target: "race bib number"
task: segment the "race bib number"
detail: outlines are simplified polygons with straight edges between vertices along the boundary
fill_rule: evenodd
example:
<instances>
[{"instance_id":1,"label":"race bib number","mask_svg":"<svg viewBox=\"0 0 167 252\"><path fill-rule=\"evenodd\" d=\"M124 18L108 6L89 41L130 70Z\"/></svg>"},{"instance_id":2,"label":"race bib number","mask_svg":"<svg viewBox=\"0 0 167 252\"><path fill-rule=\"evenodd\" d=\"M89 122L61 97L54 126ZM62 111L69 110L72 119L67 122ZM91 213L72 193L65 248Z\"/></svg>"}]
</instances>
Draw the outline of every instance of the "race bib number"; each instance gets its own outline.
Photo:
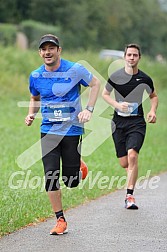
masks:
<instances>
[{"instance_id":1,"label":"race bib number","mask_svg":"<svg viewBox=\"0 0 167 252\"><path fill-rule=\"evenodd\" d=\"M118 115L125 117L132 116L137 116L138 114L138 103L130 103L128 106L128 111L127 112L123 112L119 111L118 112L117 111Z\"/></svg>"},{"instance_id":2,"label":"race bib number","mask_svg":"<svg viewBox=\"0 0 167 252\"><path fill-rule=\"evenodd\" d=\"M62 122L69 121L71 119L70 114L70 107L66 105L55 104L53 105L48 105L47 108L47 117L49 121L54 122Z\"/></svg>"}]
</instances>

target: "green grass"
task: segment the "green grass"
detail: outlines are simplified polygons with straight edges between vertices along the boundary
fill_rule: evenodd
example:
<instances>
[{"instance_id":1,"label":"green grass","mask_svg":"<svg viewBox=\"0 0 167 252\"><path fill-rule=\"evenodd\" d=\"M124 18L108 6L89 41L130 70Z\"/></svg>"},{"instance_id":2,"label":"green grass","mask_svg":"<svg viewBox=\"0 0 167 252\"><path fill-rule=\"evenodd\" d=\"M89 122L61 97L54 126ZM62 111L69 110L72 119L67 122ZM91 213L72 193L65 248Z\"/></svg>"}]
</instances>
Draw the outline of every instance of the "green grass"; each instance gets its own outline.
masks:
<instances>
[{"instance_id":1,"label":"green grass","mask_svg":"<svg viewBox=\"0 0 167 252\"><path fill-rule=\"evenodd\" d=\"M40 134L39 130L40 124L40 119L36 119L34 123L31 127L24 126L24 119L27 113L27 108L18 107L18 101L29 101L28 82L28 76L30 71L35 68L41 63L36 52L20 52L8 47L5 51L3 48L1 57L2 73L0 77L1 99L1 105L0 114L1 122L0 127L1 131L0 160L1 175L0 186L0 236L9 233L29 224L43 220L43 219L53 215L48 199L47 195L41 183L36 189L31 189L37 185L36 183L43 180L43 167L40 160L27 169L23 170L16 162L18 157L27 149L39 140ZM109 184L113 176L125 176L125 171L119 167L110 133L110 121L112 109L107 107L104 101L99 97L95 111L90 125L86 126L85 144L83 148L89 147L89 150L96 149L89 155L85 155L84 159L89 166L90 176L80 187L73 189L63 188L63 203L64 209L68 209L108 193L117 189L117 181L109 189ZM158 85L159 100L160 100L157 117L157 123L154 125L148 124L145 142L140 154L139 161L139 176L146 175L147 170L151 170L151 176L167 170L166 140L167 124L167 110L166 105L167 89L164 88L164 83L160 84L164 79L166 74L162 73L161 67L156 65L156 78ZM63 56L72 60L87 60L105 79L107 75L107 70L110 62L103 62L93 53L87 52L84 54L76 54L72 55L66 52ZM97 129L95 135L92 135L90 143L86 145L86 138L91 132L90 127ZM18 189L11 188L11 177L16 173L16 177L12 180L12 184L16 187L18 184ZM99 173L100 170L101 172L94 186L92 183ZM145 102L145 110L148 111L148 101ZM149 65L145 61L144 66L149 70ZM97 140L101 140L101 144L96 144ZM106 177L110 178L108 182L104 181ZM154 65L152 62L151 71L153 71ZM32 156L27 155L28 161ZM103 185L103 190L99 187Z\"/></svg>"}]
</instances>

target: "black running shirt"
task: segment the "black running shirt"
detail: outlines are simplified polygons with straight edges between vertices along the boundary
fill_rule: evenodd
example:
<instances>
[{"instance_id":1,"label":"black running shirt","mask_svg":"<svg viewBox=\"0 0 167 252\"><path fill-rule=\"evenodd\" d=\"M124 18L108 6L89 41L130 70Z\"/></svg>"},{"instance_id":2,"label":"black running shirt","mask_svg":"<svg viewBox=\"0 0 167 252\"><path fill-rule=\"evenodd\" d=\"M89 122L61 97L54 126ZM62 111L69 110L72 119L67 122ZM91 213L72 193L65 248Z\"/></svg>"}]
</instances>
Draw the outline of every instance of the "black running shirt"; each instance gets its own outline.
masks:
<instances>
[{"instance_id":1,"label":"black running shirt","mask_svg":"<svg viewBox=\"0 0 167 252\"><path fill-rule=\"evenodd\" d=\"M125 72L125 68L122 68L113 73L108 80L108 81L105 87L106 87L107 91L110 92L114 89L115 96L115 100L118 102L122 102L137 103L138 105L138 116L143 116L144 112L143 111L142 103L148 96L149 95L154 92L154 87L152 79L146 74L140 70L138 70L138 73L134 75L130 75ZM145 90L147 95L145 98L143 95ZM115 111L114 115L117 115L117 111Z\"/></svg>"}]
</instances>

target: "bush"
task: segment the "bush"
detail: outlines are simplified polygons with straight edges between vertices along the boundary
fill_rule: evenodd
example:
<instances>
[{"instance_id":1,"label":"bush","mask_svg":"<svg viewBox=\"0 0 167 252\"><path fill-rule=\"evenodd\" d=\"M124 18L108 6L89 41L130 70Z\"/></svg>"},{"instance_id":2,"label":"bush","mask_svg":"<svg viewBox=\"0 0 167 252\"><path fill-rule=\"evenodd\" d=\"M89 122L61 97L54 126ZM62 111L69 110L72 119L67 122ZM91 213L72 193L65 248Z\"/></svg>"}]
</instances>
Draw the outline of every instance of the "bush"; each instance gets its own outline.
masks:
<instances>
[{"instance_id":1,"label":"bush","mask_svg":"<svg viewBox=\"0 0 167 252\"><path fill-rule=\"evenodd\" d=\"M40 37L45 34L49 33L56 34L58 37L60 33L60 28L55 26L43 24L43 23L38 22L31 20L26 20L20 23L20 25L19 30L24 33L27 37L29 42L29 47L32 49L36 49L38 46L38 42Z\"/></svg>"},{"instance_id":2,"label":"bush","mask_svg":"<svg viewBox=\"0 0 167 252\"><path fill-rule=\"evenodd\" d=\"M2 23L4 24L0 24L0 44L4 46L13 45L15 44L16 40L17 30L17 26L15 25L10 24L6 24Z\"/></svg>"}]
</instances>

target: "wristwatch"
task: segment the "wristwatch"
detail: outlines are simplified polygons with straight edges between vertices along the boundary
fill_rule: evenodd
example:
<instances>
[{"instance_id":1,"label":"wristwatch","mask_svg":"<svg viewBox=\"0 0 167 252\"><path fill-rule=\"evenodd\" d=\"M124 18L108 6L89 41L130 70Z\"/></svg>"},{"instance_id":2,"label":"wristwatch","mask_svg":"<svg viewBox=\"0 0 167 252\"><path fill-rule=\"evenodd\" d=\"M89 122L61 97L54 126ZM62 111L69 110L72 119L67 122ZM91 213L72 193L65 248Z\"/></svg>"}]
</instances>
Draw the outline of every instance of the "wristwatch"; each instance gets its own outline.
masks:
<instances>
[{"instance_id":1,"label":"wristwatch","mask_svg":"<svg viewBox=\"0 0 167 252\"><path fill-rule=\"evenodd\" d=\"M86 106L86 109L92 113L93 113L94 107L92 106Z\"/></svg>"}]
</instances>

